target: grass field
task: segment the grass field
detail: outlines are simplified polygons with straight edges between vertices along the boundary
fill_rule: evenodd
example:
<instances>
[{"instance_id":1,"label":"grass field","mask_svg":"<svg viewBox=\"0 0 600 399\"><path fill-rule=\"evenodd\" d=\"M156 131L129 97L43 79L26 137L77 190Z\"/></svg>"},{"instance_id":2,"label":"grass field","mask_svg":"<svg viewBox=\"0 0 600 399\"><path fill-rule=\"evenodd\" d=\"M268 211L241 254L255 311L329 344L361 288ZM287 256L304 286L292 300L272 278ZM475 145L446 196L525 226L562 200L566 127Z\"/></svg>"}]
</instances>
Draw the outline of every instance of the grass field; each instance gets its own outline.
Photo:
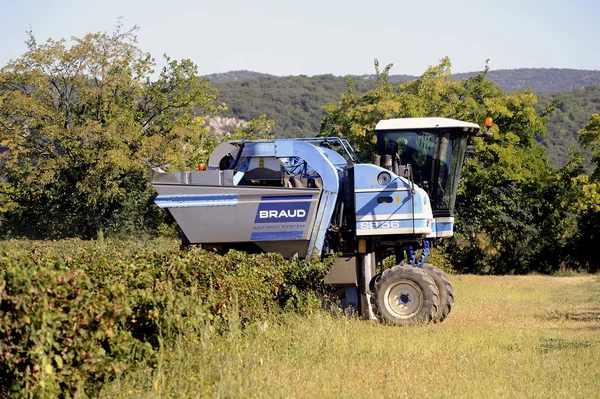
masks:
<instances>
[{"instance_id":1,"label":"grass field","mask_svg":"<svg viewBox=\"0 0 600 399\"><path fill-rule=\"evenodd\" d=\"M600 276L549 277L545 276L451 276L456 296L455 307L447 320L440 324L398 328L342 316L335 317L323 312L308 316L284 315L278 320L253 326L242 332L234 328L225 336L218 336L207 327L201 334L181 336L174 345L162 348L158 367L153 370L143 367L105 387L103 397L155 397L191 398L202 397L271 397L280 398L379 397L556 398L595 398L600 396Z\"/></svg>"}]
</instances>

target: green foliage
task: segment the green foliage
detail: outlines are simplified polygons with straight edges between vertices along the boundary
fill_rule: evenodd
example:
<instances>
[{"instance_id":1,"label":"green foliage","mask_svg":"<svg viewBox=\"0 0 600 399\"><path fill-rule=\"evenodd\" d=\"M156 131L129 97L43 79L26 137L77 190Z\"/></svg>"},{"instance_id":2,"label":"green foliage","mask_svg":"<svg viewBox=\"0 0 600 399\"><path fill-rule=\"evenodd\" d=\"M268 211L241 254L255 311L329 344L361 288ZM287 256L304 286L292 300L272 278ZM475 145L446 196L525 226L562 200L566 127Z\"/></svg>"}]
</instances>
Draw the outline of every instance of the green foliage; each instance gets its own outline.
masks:
<instances>
[{"instance_id":1,"label":"green foliage","mask_svg":"<svg viewBox=\"0 0 600 399\"><path fill-rule=\"evenodd\" d=\"M313 137L319 131L320 121L324 114L322 106L336 100L345 90L347 86L347 78L337 77L330 75L322 75L313 77L301 76L293 76L282 78L267 76L263 76L250 80L231 81L213 84L218 89L217 102L223 102L228 105L228 109L222 113L226 116L231 116L248 121L259 117L264 114L275 121L273 132L278 138ZM364 92L373 86L373 82L357 77L355 80L356 90Z\"/></svg>"},{"instance_id":2,"label":"green foliage","mask_svg":"<svg viewBox=\"0 0 600 399\"><path fill-rule=\"evenodd\" d=\"M550 94L539 94L538 112L555 102L555 110L546 117L548 132L544 137L538 137L538 141L548 149L547 154L551 165L559 169L570 161L569 149L574 148L579 151L584 151L579 142L579 131L583 129L589 121L590 115L600 113L600 86L594 86L573 90L573 91ZM592 171L592 163L586 158L583 163L588 171ZM585 152L586 156L590 154L589 150Z\"/></svg>"},{"instance_id":3,"label":"green foliage","mask_svg":"<svg viewBox=\"0 0 600 399\"><path fill-rule=\"evenodd\" d=\"M600 71L594 70L585 70L550 68L518 68L520 69L500 70L496 70L488 72L488 79L505 92L514 92L529 89L539 94L544 93L554 93L579 89L588 86L600 86ZM472 72L468 73L459 73L454 75L455 79L464 80L471 78L477 74L477 72Z\"/></svg>"},{"instance_id":4,"label":"green foliage","mask_svg":"<svg viewBox=\"0 0 600 399\"><path fill-rule=\"evenodd\" d=\"M596 113L591 116L591 118L585 128L581 130L579 140L583 148L592 151L592 162L597 166L592 176L593 179L600 180L600 113Z\"/></svg>"},{"instance_id":5,"label":"green foliage","mask_svg":"<svg viewBox=\"0 0 600 399\"><path fill-rule=\"evenodd\" d=\"M352 142L359 154L368 157L375 151L375 140L374 131L376 123L382 119L409 117L424 117L429 116L448 117L482 124L488 115L494 118L496 126L492 132L503 131L518 135L520 145L531 147L536 134L545 132L544 122L536 113L534 107L537 101L535 94L529 91L505 94L487 79L487 67L484 72L464 81L453 80L450 70L451 66L449 58L444 58L439 65L431 67L420 77L395 87L389 82L389 66L381 73L376 60L376 88L363 95L356 95L352 89L343 96L339 104L331 103L325 107L326 115L322 122L321 135L339 135L347 138Z\"/></svg>"},{"instance_id":6,"label":"green foliage","mask_svg":"<svg viewBox=\"0 0 600 399\"><path fill-rule=\"evenodd\" d=\"M273 77L273 75L263 73L244 70L237 70L221 73L216 73L205 76L215 83L221 83L235 81L245 81L262 77Z\"/></svg>"},{"instance_id":7,"label":"green foliage","mask_svg":"<svg viewBox=\"0 0 600 399\"><path fill-rule=\"evenodd\" d=\"M125 328L132 315L132 310L126 298L125 286L115 285L98 290L87 275L80 270L68 268L62 260L37 257L22 257L8 252L5 245L0 256L2 266L0 273L0 362L3 366L0 372L0 391L15 394L19 392L41 397L54 397L67 393L97 392L109 376L121 373L148 352L148 348L133 338L131 332Z\"/></svg>"},{"instance_id":8,"label":"green foliage","mask_svg":"<svg viewBox=\"0 0 600 399\"><path fill-rule=\"evenodd\" d=\"M136 47L135 28L122 33L120 24L114 34L96 33L73 39L71 43L51 40L39 45L30 32L28 50L24 55L3 67L0 73L0 146L5 148L0 155L0 174L9 183L0 185L0 196L8 199L11 209L4 209L3 231L34 236L73 236L94 237L100 229L107 231L139 231L158 219L155 211L149 211L153 192L147 178L147 167L161 165L178 170L195 165L207 157L206 148L212 147L217 140L207 136L203 116L218 111L212 104L215 95L207 80L198 77L196 66L188 60L176 61L166 58L166 64L155 81L151 80L154 64L153 58Z\"/></svg>"},{"instance_id":9,"label":"green foliage","mask_svg":"<svg viewBox=\"0 0 600 399\"><path fill-rule=\"evenodd\" d=\"M599 241L600 213L600 114L593 114L585 128L580 131L579 141L582 147L592 152L592 160L596 166L590 177L583 172L582 155L573 153L569 166L572 171L568 176L569 180L568 200L571 204L573 223L575 227L569 239L569 245L573 259L580 268L596 273L600 265L600 256L596 248Z\"/></svg>"},{"instance_id":10,"label":"green foliage","mask_svg":"<svg viewBox=\"0 0 600 399\"><path fill-rule=\"evenodd\" d=\"M503 273L551 272L567 265L578 267L567 250L575 228L568 216L574 209L574 198L567 198L571 193L573 170L566 169L558 173L549 166L544 150L535 140L546 132L546 117L553 109L554 103L536 113L537 97L532 91L505 93L487 79L488 70L462 81L452 80L449 61L446 57L436 66L431 67L419 78L394 87L388 76L390 65L381 72L376 61L376 88L358 96L351 90L336 104L329 104L325 109L327 113L322 123L322 135L339 135L349 139L365 160L375 151L375 125L381 119L400 117L448 117L480 124L489 116L494 120L492 140L473 139L464 166L456 202L456 216L455 237L442 245L458 272Z\"/></svg>"},{"instance_id":11,"label":"green foliage","mask_svg":"<svg viewBox=\"0 0 600 399\"><path fill-rule=\"evenodd\" d=\"M227 140L248 140L271 139L275 137L272 132L275 122L271 119L267 119L266 115L262 114L256 119L251 120L245 128L240 128L236 129L235 133L228 137Z\"/></svg>"},{"instance_id":12,"label":"green foliage","mask_svg":"<svg viewBox=\"0 0 600 399\"><path fill-rule=\"evenodd\" d=\"M351 79L354 92L360 95L375 88L377 76L371 75L338 77L333 75L276 77L244 71L235 71L230 73L209 76L215 87L219 89L218 100L227 103L229 107L225 114L244 120L255 118L262 114L266 114L276 122L274 132L277 137L304 137L313 136L319 131L321 119L325 116L322 106L339 101L340 96L347 91L347 82ZM548 149L547 154L550 163L553 167L560 168L569 162L569 147L580 148L577 139L577 132L583 128L587 122L590 114L600 112L600 72L559 69L519 69L488 71L485 80L508 93L529 89L538 94L539 103L535 106L539 114L558 99L556 111L546 116L548 133L544 136L537 136L537 140ZM419 77L404 75L390 75L388 81L395 85L417 79ZM473 79L478 73L461 73L452 75L453 80L458 81Z\"/></svg>"},{"instance_id":13,"label":"green foliage","mask_svg":"<svg viewBox=\"0 0 600 399\"><path fill-rule=\"evenodd\" d=\"M589 86L600 86L600 71L594 70L584 70L549 68L518 68L520 69L494 70L489 72L488 77L496 86L507 92L521 91L529 88L536 93L554 93L573 90ZM247 81L263 77L283 81L292 77L276 76L250 71L229 71L229 72L206 75L214 83L229 83L240 84ZM417 76L403 74L389 75L389 82L396 84L414 80ZM453 75L456 80L466 80L475 76L480 72L468 72L466 73L458 73ZM376 75L363 75L355 78L372 81L376 79ZM327 75L334 79L346 79L349 77L338 77L331 75Z\"/></svg>"},{"instance_id":14,"label":"green foliage","mask_svg":"<svg viewBox=\"0 0 600 399\"><path fill-rule=\"evenodd\" d=\"M573 221L569 217L575 202L569 196L571 170L567 168L557 172L549 166L544 149L537 144L536 137L545 133L545 117L552 109L552 104L538 114L535 110L537 101L535 94L528 91L505 94L498 90L483 87L474 98L495 121L494 138L488 142L475 138L473 148L466 163L456 205L458 220L455 237L447 248L458 265L457 270L465 272L502 273L525 273L533 271L549 273L565 267L577 267L571 256L568 245L573 229Z\"/></svg>"},{"instance_id":15,"label":"green foliage","mask_svg":"<svg viewBox=\"0 0 600 399\"><path fill-rule=\"evenodd\" d=\"M321 302L316 300L315 291L321 283L327 266L316 261L310 264L297 260L286 261L277 254L253 255L233 251L223 256L197 248L182 252L178 250L176 242L162 239L144 242L105 240L93 241L67 240L55 242L9 241L0 245L0 365L0 391L40 396L49 396L83 394L94 395L105 382L137 365L140 361L152 365L156 350L184 333L196 334L208 328L218 333L247 326L280 313L282 308L312 313Z\"/></svg>"},{"instance_id":16,"label":"green foliage","mask_svg":"<svg viewBox=\"0 0 600 399\"><path fill-rule=\"evenodd\" d=\"M549 272L558 268L561 259L556 252L559 247L565 210L557 207L560 193L555 189L558 182L547 161L544 150L535 141L536 136L545 132L545 120L535 112L536 95L529 91L505 94L485 80L485 73L467 81L468 89L472 96L464 101L473 106L477 115L489 115L493 117L495 126L491 129L495 137L491 140L474 139L469 159L466 161L457 199L456 210L459 222L456 227L456 237L451 241L449 249L454 259L460 264L456 269L460 271L494 273L525 273L529 271Z\"/></svg>"}]
</instances>

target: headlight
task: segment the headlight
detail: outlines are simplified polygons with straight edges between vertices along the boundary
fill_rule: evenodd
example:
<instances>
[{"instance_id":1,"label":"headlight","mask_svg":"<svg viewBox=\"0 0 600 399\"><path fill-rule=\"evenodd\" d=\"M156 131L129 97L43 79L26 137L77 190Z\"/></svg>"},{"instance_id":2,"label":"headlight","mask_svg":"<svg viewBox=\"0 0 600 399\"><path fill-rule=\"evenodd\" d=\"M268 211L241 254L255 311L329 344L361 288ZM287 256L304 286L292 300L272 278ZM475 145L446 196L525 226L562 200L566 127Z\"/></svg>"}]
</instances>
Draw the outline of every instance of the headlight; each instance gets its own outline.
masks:
<instances>
[{"instance_id":1,"label":"headlight","mask_svg":"<svg viewBox=\"0 0 600 399\"><path fill-rule=\"evenodd\" d=\"M381 172L378 176L377 178L377 182L381 185L386 186L391 182L391 175L387 172Z\"/></svg>"}]
</instances>

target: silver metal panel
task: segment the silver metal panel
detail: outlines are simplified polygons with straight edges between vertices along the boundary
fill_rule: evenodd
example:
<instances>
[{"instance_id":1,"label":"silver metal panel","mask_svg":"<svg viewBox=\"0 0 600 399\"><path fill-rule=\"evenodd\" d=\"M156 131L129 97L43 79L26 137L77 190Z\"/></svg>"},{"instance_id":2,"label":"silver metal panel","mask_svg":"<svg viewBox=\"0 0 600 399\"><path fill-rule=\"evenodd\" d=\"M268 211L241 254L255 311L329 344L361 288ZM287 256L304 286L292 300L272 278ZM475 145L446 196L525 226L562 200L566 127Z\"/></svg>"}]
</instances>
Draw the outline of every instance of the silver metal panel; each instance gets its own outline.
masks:
<instances>
[{"instance_id":1,"label":"silver metal panel","mask_svg":"<svg viewBox=\"0 0 600 399\"><path fill-rule=\"evenodd\" d=\"M263 142L253 141L247 141L249 142L244 142L244 146L242 152L241 158L258 157L267 157L275 155L275 144L272 140L271 142L267 141Z\"/></svg>"},{"instance_id":2,"label":"silver metal panel","mask_svg":"<svg viewBox=\"0 0 600 399\"><path fill-rule=\"evenodd\" d=\"M164 195L165 194L159 196L155 199L155 203L161 208L166 208L170 209L175 208L206 207L214 207L233 206L237 205L237 194L205 194L201 195L197 194L186 194Z\"/></svg>"},{"instance_id":3,"label":"silver metal panel","mask_svg":"<svg viewBox=\"0 0 600 399\"><path fill-rule=\"evenodd\" d=\"M192 185L210 185L214 186L223 185L233 185L233 180L234 170L225 170L221 171L217 170L197 171L165 172L157 168L150 171L151 182L155 185L157 184Z\"/></svg>"},{"instance_id":4,"label":"silver metal panel","mask_svg":"<svg viewBox=\"0 0 600 399\"><path fill-rule=\"evenodd\" d=\"M337 286L357 286L358 284L356 265L356 256L344 257L336 258L334 265L328 272L324 279L325 284Z\"/></svg>"},{"instance_id":5,"label":"silver metal panel","mask_svg":"<svg viewBox=\"0 0 600 399\"><path fill-rule=\"evenodd\" d=\"M321 190L300 188L273 188L242 186L197 186L189 185L155 184L155 188L161 198L189 196L191 204L196 199L204 201L196 206L192 205L185 207L171 207L169 210L191 243L210 243L253 242L260 243L269 241L292 242L295 252L306 254L306 244L309 240L316 216Z\"/></svg>"},{"instance_id":6,"label":"silver metal panel","mask_svg":"<svg viewBox=\"0 0 600 399\"><path fill-rule=\"evenodd\" d=\"M374 275L376 270L375 267L376 265L375 252L365 254L361 267L362 275L362 285L364 292L361 292L361 317L372 320L376 320L370 301L372 294L369 288L370 282Z\"/></svg>"},{"instance_id":7,"label":"silver metal panel","mask_svg":"<svg viewBox=\"0 0 600 399\"><path fill-rule=\"evenodd\" d=\"M218 168L221 160L226 156L230 155L235 158L239 149L237 146L227 143L221 143L214 149L209 158L208 165L209 168Z\"/></svg>"},{"instance_id":8,"label":"silver metal panel","mask_svg":"<svg viewBox=\"0 0 600 399\"><path fill-rule=\"evenodd\" d=\"M179 172L174 172L168 173L159 168L150 168L150 179L152 183L169 184L187 184L187 172L183 171Z\"/></svg>"}]
</instances>

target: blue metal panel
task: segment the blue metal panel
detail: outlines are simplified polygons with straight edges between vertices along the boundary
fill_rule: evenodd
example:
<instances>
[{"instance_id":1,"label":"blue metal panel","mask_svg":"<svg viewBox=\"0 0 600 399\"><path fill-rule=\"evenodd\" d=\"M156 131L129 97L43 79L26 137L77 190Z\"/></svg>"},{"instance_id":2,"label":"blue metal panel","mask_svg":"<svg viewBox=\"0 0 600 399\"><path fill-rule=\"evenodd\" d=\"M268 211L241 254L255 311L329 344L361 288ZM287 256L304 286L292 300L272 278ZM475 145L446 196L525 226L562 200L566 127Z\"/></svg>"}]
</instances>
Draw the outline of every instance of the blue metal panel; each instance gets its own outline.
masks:
<instances>
[{"instance_id":1,"label":"blue metal panel","mask_svg":"<svg viewBox=\"0 0 600 399\"><path fill-rule=\"evenodd\" d=\"M237 194L206 194L202 195L194 194L180 194L176 195L160 195L156 197L155 202L160 208L176 208L199 207L235 206L237 204L238 198Z\"/></svg>"},{"instance_id":2,"label":"blue metal panel","mask_svg":"<svg viewBox=\"0 0 600 399\"><path fill-rule=\"evenodd\" d=\"M273 156L275 149L275 142L271 141L266 142L244 142L241 158L258 157L266 157Z\"/></svg>"},{"instance_id":3,"label":"blue metal panel","mask_svg":"<svg viewBox=\"0 0 600 399\"><path fill-rule=\"evenodd\" d=\"M279 158L290 157L299 157L305 160L311 167L321 177L323 184L323 191L312 232L308 248L308 256L316 255L320 257L326 233L330 223L334 210L339 189L339 179L338 172L334 165L329 161L322 151L307 142L296 140L275 140L275 156Z\"/></svg>"},{"instance_id":4,"label":"blue metal panel","mask_svg":"<svg viewBox=\"0 0 600 399\"><path fill-rule=\"evenodd\" d=\"M356 192L356 213L357 217L368 215L405 215L413 217L413 209L410 191L406 190L402 191L366 192ZM423 201L415 200L414 207L414 214L419 215L423 213L424 209ZM379 201L390 198L392 202L388 203Z\"/></svg>"},{"instance_id":5,"label":"blue metal panel","mask_svg":"<svg viewBox=\"0 0 600 399\"><path fill-rule=\"evenodd\" d=\"M294 140L275 140L274 145L274 154L276 153L278 157L288 157L295 156L302 157L301 154L294 152Z\"/></svg>"},{"instance_id":6,"label":"blue metal panel","mask_svg":"<svg viewBox=\"0 0 600 399\"><path fill-rule=\"evenodd\" d=\"M408 189L411 187L411 183L405 178L397 176L392 172L378 166L371 164L358 164L354 166L355 186L356 190L373 188L380 189L384 188L382 185L377 182L377 176L382 172L387 172L392 176L392 180L390 182L385 188L393 189Z\"/></svg>"},{"instance_id":7,"label":"blue metal panel","mask_svg":"<svg viewBox=\"0 0 600 399\"><path fill-rule=\"evenodd\" d=\"M249 159L246 159L242 165L233 177L233 185L236 186L238 185L245 174L248 168L249 163Z\"/></svg>"},{"instance_id":8,"label":"blue metal panel","mask_svg":"<svg viewBox=\"0 0 600 399\"><path fill-rule=\"evenodd\" d=\"M318 147L325 155L331 163L337 166L341 166L343 167L347 166L348 162L339 154L337 152L327 148Z\"/></svg>"},{"instance_id":9,"label":"blue metal panel","mask_svg":"<svg viewBox=\"0 0 600 399\"><path fill-rule=\"evenodd\" d=\"M435 231L437 237L448 237L453 235L453 225L454 223L450 221L441 221L437 219L436 219L434 223L434 227Z\"/></svg>"},{"instance_id":10,"label":"blue metal panel","mask_svg":"<svg viewBox=\"0 0 600 399\"><path fill-rule=\"evenodd\" d=\"M275 140L262 142L244 142L242 151L241 158L262 157L271 157L282 158L297 157L302 159L320 176L323 183L322 194L316 214L316 219L311 232L308 250L308 256L321 255L326 233L334 211L339 188L339 178L338 171L322 150L307 142L296 140ZM243 166L234 178L234 184L238 183L245 170ZM277 201L274 199L267 199L267 201ZM336 156L330 155L337 161ZM267 238L276 240L280 238Z\"/></svg>"},{"instance_id":11,"label":"blue metal panel","mask_svg":"<svg viewBox=\"0 0 600 399\"><path fill-rule=\"evenodd\" d=\"M423 212L422 203L417 204L410 190L410 182L379 166L368 164L361 164L354 167L355 193L355 202L357 222L357 234L360 234L360 230L369 230L367 234L375 234L374 228L384 234L404 234L414 232L414 216ZM388 184L384 186L378 182L378 176L382 173L388 173L391 178ZM383 220L389 223L382 224Z\"/></svg>"},{"instance_id":12,"label":"blue metal panel","mask_svg":"<svg viewBox=\"0 0 600 399\"><path fill-rule=\"evenodd\" d=\"M413 185L407 179L397 176L392 172L375 165L363 164L355 166L355 190L356 224L357 235L415 234L424 235L430 235L432 228L432 214L428 196L425 191ZM377 180L381 173L389 174L391 178L388 184L384 186Z\"/></svg>"}]
</instances>

